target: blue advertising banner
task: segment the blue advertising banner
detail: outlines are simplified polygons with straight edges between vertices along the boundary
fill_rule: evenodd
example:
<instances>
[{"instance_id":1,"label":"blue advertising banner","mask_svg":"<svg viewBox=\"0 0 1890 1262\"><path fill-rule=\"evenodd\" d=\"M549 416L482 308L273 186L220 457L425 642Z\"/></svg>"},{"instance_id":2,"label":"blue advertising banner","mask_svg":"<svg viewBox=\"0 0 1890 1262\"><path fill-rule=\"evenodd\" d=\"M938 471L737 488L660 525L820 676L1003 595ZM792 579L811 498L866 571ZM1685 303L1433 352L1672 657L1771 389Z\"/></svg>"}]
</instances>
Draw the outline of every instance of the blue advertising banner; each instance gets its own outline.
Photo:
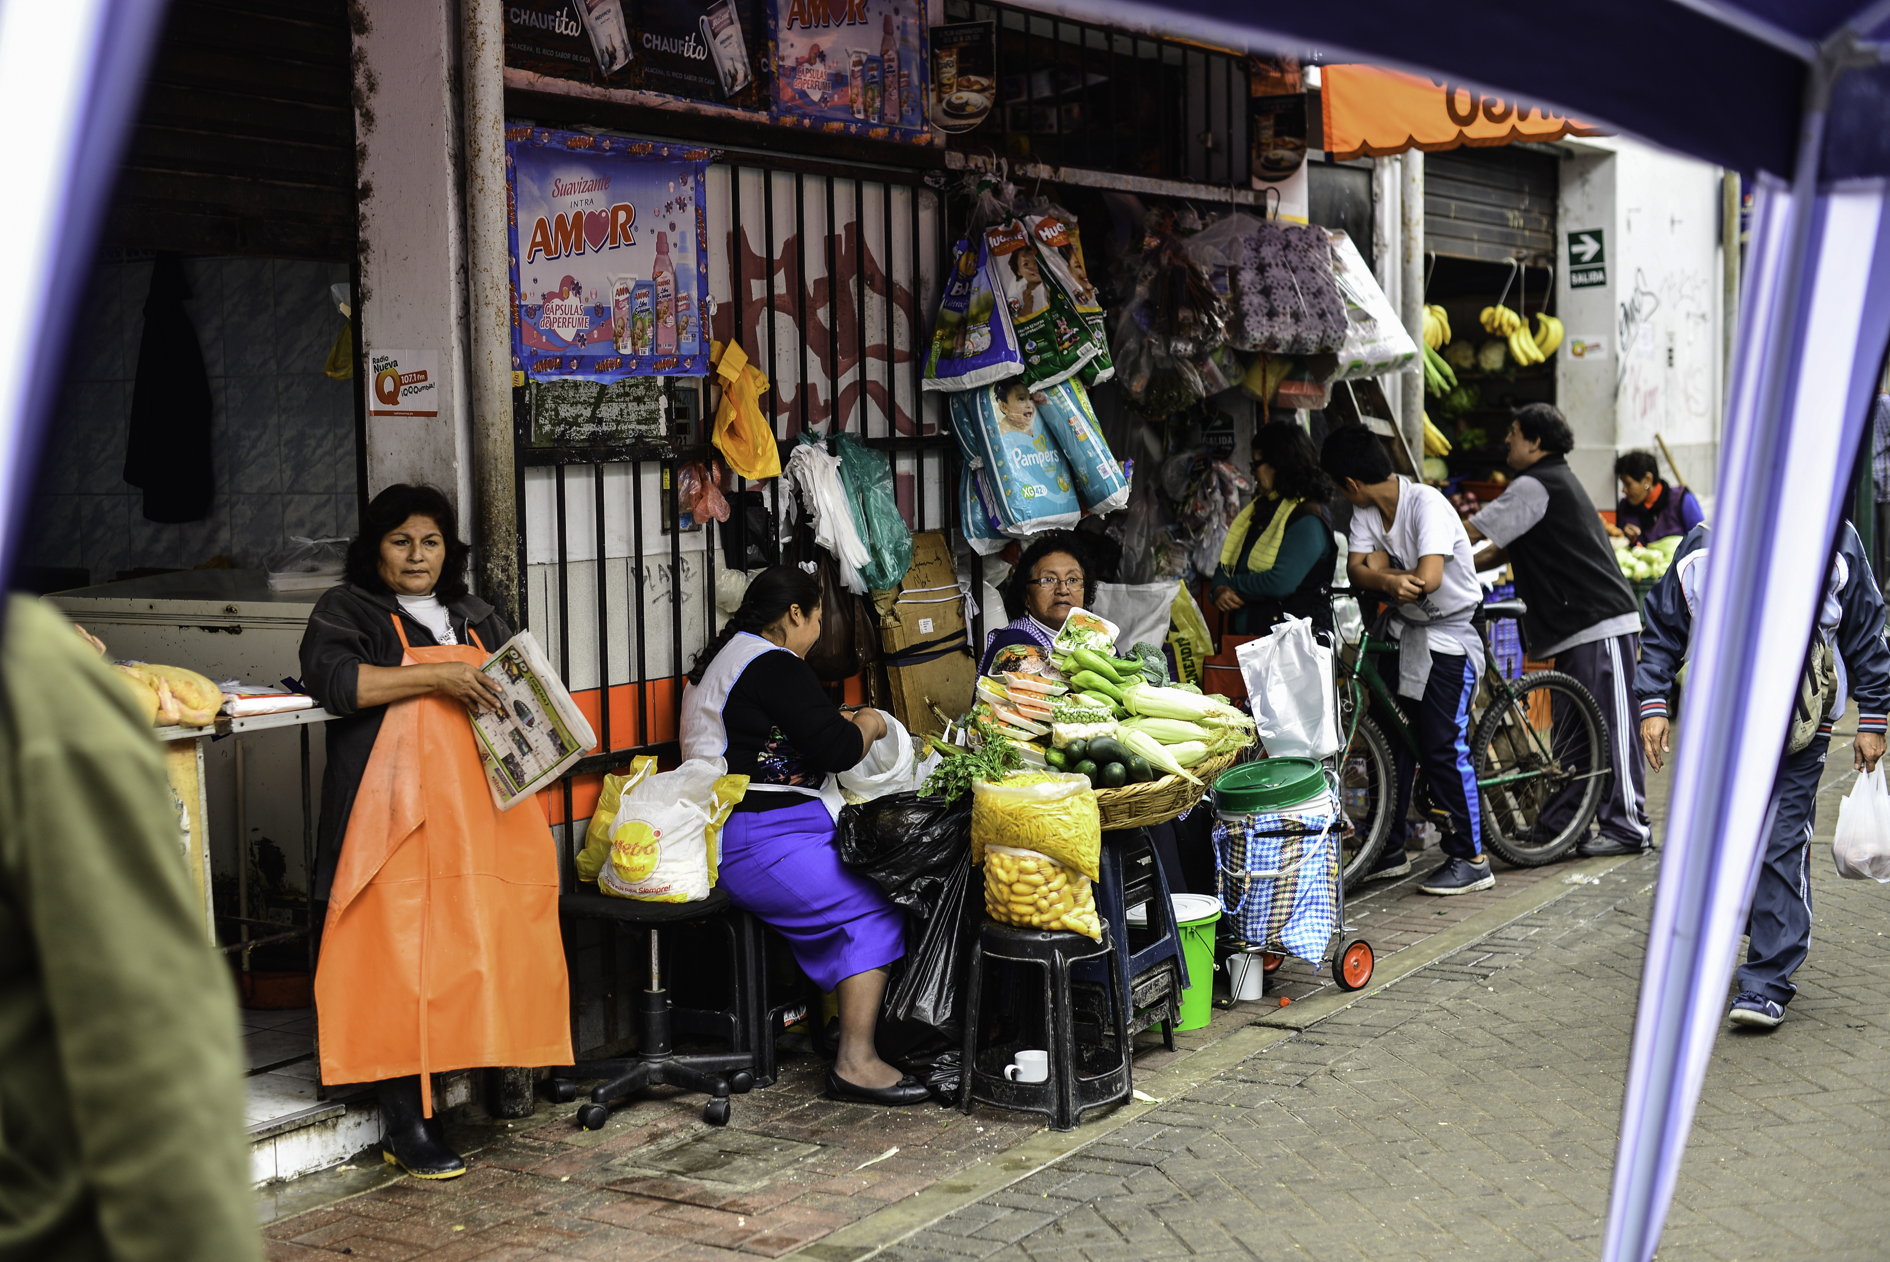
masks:
<instances>
[{"instance_id":1,"label":"blue advertising banner","mask_svg":"<svg viewBox=\"0 0 1890 1262\"><path fill-rule=\"evenodd\" d=\"M709 154L704 149L539 128L508 128L506 137L513 316L513 368L533 380L573 379L606 382L639 375L707 375L709 345L703 322L708 288L704 183Z\"/></svg>"},{"instance_id":2,"label":"blue advertising banner","mask_svg":"<svg viewBox=\"0 0 1890 1262\"><path fill-rule=\"evenodd\" d=\"M775 121L779 124L919 143L931 143L926 104L928 28L924 0L773 0L775 51Z\"/></svg>"}]
</instances>

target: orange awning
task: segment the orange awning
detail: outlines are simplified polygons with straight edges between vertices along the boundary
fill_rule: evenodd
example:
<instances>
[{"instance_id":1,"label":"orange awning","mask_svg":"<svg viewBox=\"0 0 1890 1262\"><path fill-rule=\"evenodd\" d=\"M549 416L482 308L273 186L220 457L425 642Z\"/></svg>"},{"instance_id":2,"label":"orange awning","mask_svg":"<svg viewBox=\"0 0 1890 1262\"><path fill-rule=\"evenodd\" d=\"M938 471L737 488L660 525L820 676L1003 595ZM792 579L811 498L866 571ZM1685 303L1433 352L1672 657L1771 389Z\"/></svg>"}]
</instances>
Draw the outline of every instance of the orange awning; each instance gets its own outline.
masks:
<instances>
[{"instance_id":1,"label":"orange awning","mask_svg":"<svg viewBox=\"0 0 1890 1262\"><path fill-rule=\"evenodd\" d=\"M1392 155L1414 148L1426 151L1450 150L1463 145L1494 146L1522 141L1547 142L1570 135L1593 136L1608 133L1530 102L1488 94L1479 89L1366 65L1328 65L1321 68L1321 98L1325 147L1337 160Z\"/></svg>"}]
</instances>

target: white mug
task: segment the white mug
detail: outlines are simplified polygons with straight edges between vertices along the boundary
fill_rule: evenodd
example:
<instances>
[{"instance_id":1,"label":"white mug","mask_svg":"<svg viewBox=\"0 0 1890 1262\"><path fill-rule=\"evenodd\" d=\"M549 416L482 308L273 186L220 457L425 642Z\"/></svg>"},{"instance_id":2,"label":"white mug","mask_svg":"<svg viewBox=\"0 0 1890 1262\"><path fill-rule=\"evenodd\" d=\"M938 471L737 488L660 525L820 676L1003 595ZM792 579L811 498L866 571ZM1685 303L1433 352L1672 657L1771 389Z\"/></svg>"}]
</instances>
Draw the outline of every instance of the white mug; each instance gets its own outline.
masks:
<instances>
[{"instance_id":1,"label":"white mug","mask_svg":"<svg viewBox=\"0 0 1890 1262\"><path fill-rule=\"evenodd\" d=\"M1029 1083L1041 1083L1048 1079L1048 1052L1043 1050L1024 1050L1017 1052L1013 1063L1005 1067L1004 1075L1007 1080Z\"/></svg>"}]
</instances>

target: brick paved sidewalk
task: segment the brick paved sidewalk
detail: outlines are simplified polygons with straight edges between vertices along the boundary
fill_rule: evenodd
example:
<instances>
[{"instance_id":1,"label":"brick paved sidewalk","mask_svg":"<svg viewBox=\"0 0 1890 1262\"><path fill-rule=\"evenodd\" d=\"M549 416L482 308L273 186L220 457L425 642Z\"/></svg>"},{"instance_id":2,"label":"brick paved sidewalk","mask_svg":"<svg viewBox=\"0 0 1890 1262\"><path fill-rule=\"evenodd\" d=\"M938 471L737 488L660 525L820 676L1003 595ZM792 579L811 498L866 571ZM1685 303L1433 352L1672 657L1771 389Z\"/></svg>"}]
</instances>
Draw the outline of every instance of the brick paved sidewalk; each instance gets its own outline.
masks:
<instances>
[{"instance_id":1,"label":"brick paved sidewalk","mask_svg":"<svg viewBox=\"0 0 1890 1262\"><path fill-rule=\"evenodd\" d=\"M1159 1258L1472 1259L1596 1258L1600 1249L1629 1043L1658 860L1636 858L1472 946L1251 1057L1078 1152L874 1255L879 1262L1156 1262ZM1835 877L1828 850L1838 800L1851 781L1848 742L1837 743L1821 790L1814 858L1814 945L1786 1024L1772 1034L1723 1033L1716 1048L1659 1259L1878 1259L1890 1252L1890 1127L1890 954L1890 891Z\"/></svg>"},{"instance_id":2,"label":"brick paved sidewalk","mask_svg":"<svg viewBox=\"0 0 1890 1262\"><path fill-rule=\"evenodd\" d=\"M315 1175L264 1199L271 1258L312 1262L339 1254L376 1259L507 1259L533 1256L734 1260L737 1254L780 1256L1004 1152L1040 1130L1040 1119L981 1108L972 1118L932 1106L886 1111L820 1099L822 1065L807 1056L789 1060L776 1087L735 1099L733 1123L718 1131L699 1123L700 1098L665 1092L615 1110L606 1130L587 1134L572 1125L573 1106L544 1105L528 1121L453 1127L453 1140L470 1156L471 1174L442 1184L392 1177L367 1153L362 1169ZM1496 890L1442 900L1415 893L1415 882L1441 859L1434 848L1414 856L1413 876L1369 887L1348 904L1348 918L1386 960L1565 870L1562 866L1512 872L1498 863ZM1332 989L1330 975L1300 961L1287 962L1264 1001L1219 1005L1209 1028L1177 1036L1177 1051L1167 1053L1154 1033L1138 1039L1137 1082L1259 1020L1279 1014L1279 994L1302 1001Z\"/></svg>"}]
</instances>

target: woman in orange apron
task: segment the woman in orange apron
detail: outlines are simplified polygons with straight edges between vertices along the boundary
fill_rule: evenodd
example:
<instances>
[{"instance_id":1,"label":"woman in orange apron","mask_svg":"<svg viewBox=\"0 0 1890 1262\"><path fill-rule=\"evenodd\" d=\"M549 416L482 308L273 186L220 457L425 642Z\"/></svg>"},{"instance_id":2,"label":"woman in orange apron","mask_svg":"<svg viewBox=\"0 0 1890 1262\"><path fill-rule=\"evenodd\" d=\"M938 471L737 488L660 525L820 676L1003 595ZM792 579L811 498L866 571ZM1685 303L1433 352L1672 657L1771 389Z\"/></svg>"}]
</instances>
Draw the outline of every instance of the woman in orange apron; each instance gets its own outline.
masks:
<instances>
[{"instance_id":1,"label":"woman in orange apron","mask_svg":"<svg viewBox=\"0 0 1890 1262\"><path fill-rule=\"evenodd\" d=\"M324 1083L375 1082L383 1115L385 1159L422 1178L453 1178L465 1172L465 1162L446 1145L431 1097L429 1074L475 1067L569 1065L568 986L557 913L558 860L541 798L500 813L492 802L468 717L469 708L499 709L501 693L477 668L512 634L501 616L465 588L466 545L458 541L454 509L437 489L398 485L377 495L347 555L347 581L317 601L300 651L305 684L324 708L341 717L329 724L314 898L327 906L315 986Z\"/></svg>"}]
</instances>

